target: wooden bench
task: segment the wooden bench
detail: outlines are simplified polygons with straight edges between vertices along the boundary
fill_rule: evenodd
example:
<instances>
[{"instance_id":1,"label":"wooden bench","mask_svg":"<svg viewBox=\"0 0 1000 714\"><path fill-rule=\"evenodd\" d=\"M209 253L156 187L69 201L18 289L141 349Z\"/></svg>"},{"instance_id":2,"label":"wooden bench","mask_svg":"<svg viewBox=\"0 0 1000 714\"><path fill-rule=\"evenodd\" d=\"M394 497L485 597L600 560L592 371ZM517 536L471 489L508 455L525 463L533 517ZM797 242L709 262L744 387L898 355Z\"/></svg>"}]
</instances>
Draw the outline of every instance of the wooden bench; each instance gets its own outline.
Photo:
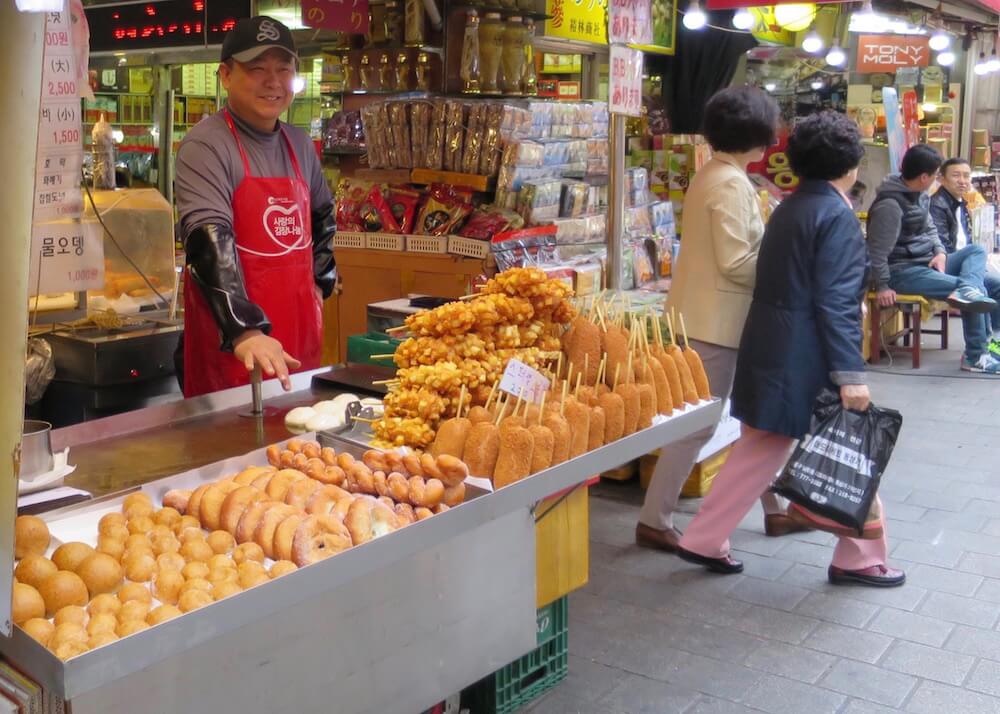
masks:
<instances>
[{"instance_id":1,"label":"wooden bench","mask_svg":"<svg viewBox=\"0 0 1000 714\"><path fill-rule=\"evenodd\" d=\"M867 297L870 313L870 347L869 362L874 364L879 362L883 352L890 354L910 352L913 369L920 369L921 338L925 334L941 336L941 350L948 350L949 309L945 308L938 311L936 302L914 295L897 294L895 306L887 308L880 307L875 292L869 292ZM888 319L897 309L902 315L902 329L897 331L890 337L883 339L883 320ZM922 309L927 305L940 320L940 327L936 329L927 329L922 326ZM893 344L902 337L902 346Z\"/></svg>"}]
</instances>

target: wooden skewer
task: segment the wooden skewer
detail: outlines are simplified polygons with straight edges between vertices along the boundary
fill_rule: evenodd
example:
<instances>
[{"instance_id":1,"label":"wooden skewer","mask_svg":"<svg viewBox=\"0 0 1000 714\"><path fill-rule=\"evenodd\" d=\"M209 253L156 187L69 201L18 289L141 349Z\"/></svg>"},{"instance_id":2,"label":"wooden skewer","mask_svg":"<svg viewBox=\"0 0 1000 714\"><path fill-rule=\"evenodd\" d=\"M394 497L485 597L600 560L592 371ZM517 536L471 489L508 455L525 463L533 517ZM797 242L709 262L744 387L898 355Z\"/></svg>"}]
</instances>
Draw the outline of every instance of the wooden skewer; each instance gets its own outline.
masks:
<instances>
[{"instance_id":1,"label":"wooden skewer","mask_svg":"<svg viewBox=\"0 0 1000 714\"><path fill-rule=\"evenodd\" d=\"M568 381L563 382L562 395L562 400L560 406L560 415L564 417L565 404L567 395L568 387Z\"/></svg>"},{"instance_id":2,"label":"wooden skewer","mask_svg":"<svg viewBox=\"0 0 1000 714\"><path fill-rule=\"evenodd\" d=\"M517 416L518 413L522 404L523 399L526 386L522 385L521 389L520 389L516 404L513 412L513 416ZM525 412L527 411L527 407L525 405Z\"/></svg>"},{"instance_id":3,"label":"wooden skewer","mask_svg":"<svg viewBox=\"0 0 1000 714\"><path fill-rule=\"evenodd\" d=\"M356 421L370 424L379 420L357 416L351 417L352 421Z\"/></svg>"},{"instance_id":4,"label":"wooden skewer","mask_svg":"<svg viewBox=\"0 0 1000 714\"><path fill-rule=\"evenodd\" d=\"M603 382L605 371L606 373L607 357L606 352L602 357L599 367L596 381L595 386Z\"/></svg>"},{"instance_id":5,"label":"wooden skewer","mask_svg":"<svg viewBox=\"0 0 1000 714\"><path fill-rule=\"evenodd\" d=\"M677 314L675 308L672 306L670 309L670 324L675 326L679 324L677 318ZM673 327L671 327L671 331L673 342L679 346L681 344L674 338L673 331Z\"/></svg>"},{"instance_id":6,"label":"wooden skewer","mask_svg":"<svg viewBox=\"0 0 1000 714\"><path fill-rule=\"evenodd\" d=\"M399 384L401 380L393 378L395 379L373 381L372 384L375 385L384 385Z\"/></svg>"},{"instance_id":7,"label":"wooden skewer","mask_svg":"<svg viewBox=\"0 0 1000 714\"><path fill-rule=\"evenodd\" d=\"M505 415L509 400L509 399L503 401L500 407L496 420L495 425L499 426Z\"/></svg>"},{"instance_id":8,"label":"wooden skewer","mask_svg":"<svg viewBox=\"0 0 1000 714\"><path fill-rule=\"evenodd\" d=\"M575 388L575 392L574 396L579 400L579 393L581 385L582 373L578 373Z\"/></svg>"},{"instance_id":9,"label":"wooden skewer","mask_svg":"<svg viewBox=\"0 0 1000 714\"><path fill-rule=\"evenodd\" d=\"M557 359L556 372L556 376L558 377L561 375L562 369L563 354L561 350Z\"/></svg>"},{"instance_id":10,"label":"wooden skewer","mask_svg":"<svg viewBox=\"0 0 1000 714\"><path fill-rule=\"evenodd\" d=\"M674 324L670 314L665 315L667 321L668 329L670 336L670 343L676 345L677 343L675 337Z\"/></svg>"},{"instance_id":11,"label":"wooden skewer","mask_svg":"<svg viewBox=\"0 0 1000 714\"><path fill-rule=\"evenodd\" d=\"M684 341L684 345L686 348L690 348L688 337L686 330L686 327L683 315L681 312L680 317L681 328L682 332Z\"/></svg>"},{"instance_id":12,"label":"wooden skewer","mask_svg":"<svg viewBox=\"0 0 1000 714\"><path fill-rule=\"evenodd\" d=\"M589 375L589 353L586 353L585 356L583 375ZM588 383L589 385L589 377L587 377Z\"/></svg>"},{"instance_id":13,"label":"wooden skewer","mask_svg":"<svg viewBox=\"0 0 1000 714\"><path fill-rule=\"evenodd\" d=\"M369 355L371 359L391 359L395 357L394 353L390 354Z\"/></svg>"},{"instance_id":14,"label":"wooden skewer","mask_svg":"<svg viewBox=\"0 0 1000 714\"><path fill-rule=\"evenodd\" d=\"M399 326L386 329L385 332L388 334L393 334L408 331L409 327L405 325L401 325L403 326Z\"/></svg>"},{"instance_id":15,"label":"wooden skewer","mask_svg":"<svg viewBox=\"0 0 1000 714\"><path fill-rule=\"evenodd\" d=\"M542 416L544 412L545 403L547 396L547 392L544 392L542 398L538 415L538 425L542 425Z\"/></svg>"},{"instance_id":16,"label":"wooden skewer","mask_svg":"<svg viewBox=\"0 0 1000 714\"><path fill-rule=\"evenodd\" d=\"M464 402L466 391L466 387L464 383L461 386L459 399L458 406L456 412L456 417L461 418L462 414L462 410Z\"/></svg>"},{"instance_id":17,"label":"wooden skewer","mask_svg":"<svg viewBox=\"0 0 1000 714\"><path fill-rule=\"evenodd\" d=\"M485 404L485 408L488 410L492 402L493 398L496 393L498 382L495 381L493 384Z\"/></svg>"},{"instance_id":18,"label":"wooden skewer","mask_svg":"<svg viewBox=\"0 0 1000 714\"><path fill-rule=\"evenodd\" d=\"M620 375L621 362L619 362L616 366L614 379L613 381L612 392L616 389Z\"/></svg>"}]
</instances>

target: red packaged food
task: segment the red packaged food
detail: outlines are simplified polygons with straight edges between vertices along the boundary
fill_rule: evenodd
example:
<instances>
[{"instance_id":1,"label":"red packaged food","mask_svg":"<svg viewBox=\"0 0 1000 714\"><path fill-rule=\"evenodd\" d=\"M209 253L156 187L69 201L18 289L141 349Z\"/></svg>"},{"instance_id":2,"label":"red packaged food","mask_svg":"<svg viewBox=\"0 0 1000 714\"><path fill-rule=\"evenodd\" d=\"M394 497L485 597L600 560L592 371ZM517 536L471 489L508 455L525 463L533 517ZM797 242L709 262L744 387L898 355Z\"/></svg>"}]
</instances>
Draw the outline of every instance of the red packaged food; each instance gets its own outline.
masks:
<instances>
[{"instance_id":1,"label":"red packaged food","mask_svg":"<svg viewBox=\"0 0 1000 714\"><path fill-rule=\"evenodd\" d=\"M443 184L433 184L430 192L421 208L417 222L414 230L416 234L442 236L454 231L464 220L472 210L470 193L456 191L453 187Z\"/></svg>"},{"instance_id":2,"label":"red packaged food","mask_svg":"<svg viewBox=\"0 0 1000 714\"><path fill-rule=\"evenodd\" d=\"M377 232L397 234L401 232L388 203L383 196L380 187L376 185L372 187L360 209L360 217L364 232Z\"/></svg>"},{"instance_id":3,"label":"red packaged food","mask_svg":"<svg viewBox=\"0 0 1000 714\"><path fill-rule=\"evenodd\" d=\"M420 195L418 191L406 188L394 187L390 189L388 201L391 212L402 233L409 234L413 232Z\"/></svg>"}]
</instances>

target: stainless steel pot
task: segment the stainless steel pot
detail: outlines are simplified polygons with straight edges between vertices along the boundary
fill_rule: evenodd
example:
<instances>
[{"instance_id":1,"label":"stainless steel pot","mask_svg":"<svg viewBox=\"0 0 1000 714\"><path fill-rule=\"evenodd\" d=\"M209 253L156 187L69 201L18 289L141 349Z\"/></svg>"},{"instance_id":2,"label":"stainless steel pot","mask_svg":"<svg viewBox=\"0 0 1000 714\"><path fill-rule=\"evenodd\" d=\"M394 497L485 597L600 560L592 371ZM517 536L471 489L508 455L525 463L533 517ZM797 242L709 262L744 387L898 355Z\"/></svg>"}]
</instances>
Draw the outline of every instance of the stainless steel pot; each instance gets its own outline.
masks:
<instances>
[{"instance_id":1,"label":"stainless steel pot","mask_svg":"<svg viewBox=\"0 0 1000 714\"><path fill-rule=\"evenodd\" d=\"M30 480L53 469L54 465L54 459L51 444L51 433L52 425L48 422L37 420L24 420L21 448L21 460L19 478L23 480Z\"/></svg>"}]
</instances>

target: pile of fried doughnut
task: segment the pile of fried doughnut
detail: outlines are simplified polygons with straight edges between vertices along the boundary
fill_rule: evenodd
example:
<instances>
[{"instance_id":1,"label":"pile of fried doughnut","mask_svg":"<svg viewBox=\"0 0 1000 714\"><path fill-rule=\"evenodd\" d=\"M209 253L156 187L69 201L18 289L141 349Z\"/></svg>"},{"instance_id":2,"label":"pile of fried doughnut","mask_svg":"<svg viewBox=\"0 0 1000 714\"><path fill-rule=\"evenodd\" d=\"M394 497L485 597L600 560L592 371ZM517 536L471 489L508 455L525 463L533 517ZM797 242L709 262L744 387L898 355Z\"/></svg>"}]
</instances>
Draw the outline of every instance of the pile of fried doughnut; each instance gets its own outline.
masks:
<instances>
[{"instance_id":1,"label":"pile of fried doughnut","mask_svg":"<svg viewBox=\"0 0 1000 714\"><path fill-rule=\"evenodd\" d=\"M467 301L457 301L407 317L405 329L413 335L398 346L393 358L398 368L397 379L385 401L385 415L372 424L377 445L425 448L433 441L439 421L456 415L461 407L484 404L494 383L500 378L510 359L517 359L533 367L540 368L561 349L560 339L566 325L577 313L570 299L573 291L559 280L551 279L538 268L512 268L489 280L479 294Z\"/></svg>"}]
</instances>

